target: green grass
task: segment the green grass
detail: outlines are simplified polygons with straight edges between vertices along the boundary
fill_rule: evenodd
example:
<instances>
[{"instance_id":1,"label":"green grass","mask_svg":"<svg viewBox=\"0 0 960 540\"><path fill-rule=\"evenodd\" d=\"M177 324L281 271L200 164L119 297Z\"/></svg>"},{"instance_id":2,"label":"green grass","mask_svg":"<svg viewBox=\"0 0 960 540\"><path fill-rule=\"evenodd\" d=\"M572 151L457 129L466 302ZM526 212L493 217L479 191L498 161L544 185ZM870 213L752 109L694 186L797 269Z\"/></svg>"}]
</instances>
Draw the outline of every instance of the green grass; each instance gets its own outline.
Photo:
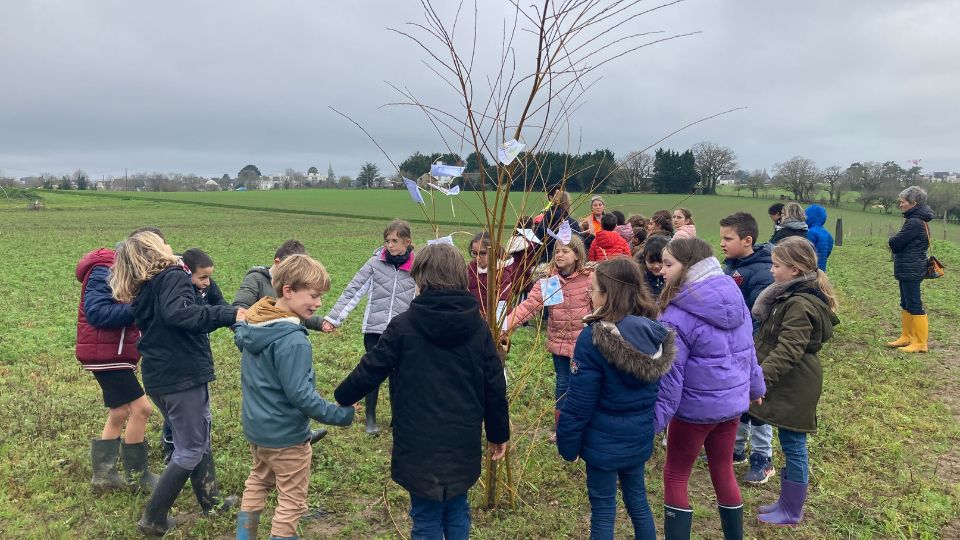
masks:
<instances>
[{"instance_id":1,"label":"green grass","mask_svg":"<svg viewBox=\"0 0 960 540\"><path fill-rule=\"evenodd\" d=\"M4 293L0 317L0 530L5 538L138 538L135 526L147 497L120 493L95 499L89 491L89 439L98 435L106 416L95 381L74 359L75 324L79 285L72 275L77 259L92 248L112 244L140 225L159 225L177 251L198 245L216 260L215 278L229 298L249 266L268 263L277 244L296 236L329 268L335 284L325 303L328 307L379 241L384 222L393 217L416 217L418 211L405 193L311 191L172 195L232 202L234 197L249 205L294 205L299 209L363 215L365 219L275 213L138 200L45 193L47 210L30 212L21 204L0 204L0 248L5 257L0 287ZM882 341L893 338L898 322L896 290L883 237L851 239L830 258L830 274L842 295L841 322L834 340L822 352L826 383L820 409L821 431L811 439L812 488L807 520L794 530L761 529L754 523L755 507L776 497L776 481L760 488L743 487L749 538L939 538L941 526L960 517L956 472L944 466L960 439L960 427L943 400L954 394L955 376L941 368L957 356L958 282L954 261L960 260L957 244L938 241L935 251L948 266L948 277L924 284L924 299L931 316L932 353L908 357L882 348ZM587 536L589 519L583 463L564 464L544 438L552 417L552 369L536 328L518 332L509 362L512 389L518 391L511 410L521 505L517 510L480 511L480 488L473 491L475 538L558 538ZM309 502L334 511L328 519L302 525L302 537L395 538L394 519L405 534L409 531L408 502L402 489L389 481L390 435L370 440L359 425L333 430L315 450ZM216 461L224 493L240 494L251 461L240 427L239 357L228 330L210 336L219 378L212 386ZM311 333L319 390L327 396L358 360L362 350L360 306L337 334ZM762 215L769 201L699 196L683 203L693 209L702 235L716 244L719 216L742 208ZM172 534L173 538L229 538L234 530L233 515L201 519L191 492L185 489L174 510L187 521ZM690 484L698 538L720 538L706 468L698 466ZM614 196L607 205L632 214L674 205L680 198L664 196ZM663 452L658 446L647 473L651 504L660 523ZM160 423L156 414L149 425L149 439L156 442ZM428 225L414 226L418 244L431 233ZM617 533L630 538L622 506ZM391 411L384 391L380 417L388 420ZM460 227L441 226L443 235ZM845 223L860 219L845 212ZM266 538L268 518L259 531Z\"/></svg>"}]
</instances>

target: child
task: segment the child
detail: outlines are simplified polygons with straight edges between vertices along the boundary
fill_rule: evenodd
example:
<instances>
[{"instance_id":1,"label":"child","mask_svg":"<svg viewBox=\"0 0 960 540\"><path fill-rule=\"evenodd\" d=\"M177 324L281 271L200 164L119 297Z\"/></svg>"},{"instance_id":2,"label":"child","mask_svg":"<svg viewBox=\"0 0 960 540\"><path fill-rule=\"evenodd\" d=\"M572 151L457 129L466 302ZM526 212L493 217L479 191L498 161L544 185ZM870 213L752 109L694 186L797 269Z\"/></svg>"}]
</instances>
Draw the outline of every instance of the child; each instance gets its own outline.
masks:
<instances>
[{"instance_id":1,"label":"child","mask_svg":"<svg viewBox=\"0 0 960 540\"><path fill-rule=\"evenodd\" d=\"M770 250L766 244L754 245L754 241L759 233L759 227L752 215L744 212L737 212L720 220L721 248L725 256L723 267L725 273L734 279L748 308L752 309L757 297L772 283ZM738 429L732 462L739 465L747 462L746 443L749 438L751 450L749 457L750 468L744 478L746 482L753 484L763 484L776 473L772 459L772 429L769 425L756 422L748 415L743 415ZM759 321L752 319L754 333L759 327Z\"/></svg>"},{"instance_id":2,"label":"child","mask_svg":"<svg viewBox=\"0 0 960 540\"><path fill-rule=\"evenodd\" d=\"M760 506L758 520L776 525L795 525L801 521L807 493L809 470L806 439L808 434L816 432L816 408L822 389L822 369L817 353L833 334L833 327L840 322L836 316L837 302L831 285L825 273L818 269L816 255L812 245L807 240L788 238L773 248L771 272L775 282L761 294L754 305L753 314L762 324L755 339L757 354L768 390L768 398L750 408L750 416L777 427L786 462L782 477L780 498L775 504Z\"/></svg>"},{"instance_id":3,"label":"child","mask_svg":"<svg viewBox=\"0 0 960 540\"><path fill-rule=\"evenodd\" d=\"M624 503L632 520L636 539L654 540L656 536L653 518L647 501L643 470L653 448L653 414L661 376L669 371L674 357L673 339L664 326L650 319L656 316L657 307L642 285L644 279L637 264L629 258L621 257L601 262L591 274L591 297L595 311L584 320L588 325L578 337L573 362L577 369L573 370L557 429L558 452L569 462L582 457L586 463L587 486L591 507L591 538L613 538L616 513L616 490L619 477Z\"/></svg>"},{"instance_id":4,"label":"child","mask_svg":"<svg viewBox=\"0 0 960 540\"><path fill-rule=\"evenodd\" d=\"M592 230L581 229L580 225L573 218L569 217L571 202L569 193L562 191L558 191L553 200L553 206L545 212L544 217L538 225L535 234L543 242L543 248L541 252L541 262L548 262L552 260L555 240L546 230L548 228L556 234L564 221L570 226L572 233L581 234L580 232L592 234Z\"/></svg>"},{"instance_id":5,"label":"child","mask_svg":"<svg viewBox=\"0 0 960 540\"><path fill-rule=\"evenodd\" d=\"M101 388L104 404L108 409L108 417L100 438L91 440L92 483L94 494L127 488L151 491L158 478L149 471L147 463L148 449L145 441L146 423L152 412L152 407L137 379L136 371L140 355L135 345L140 333L134 322L134 316L130 305L115 301L108 281L115 259L115 251L103 248L86 253L77 264L75 276L82 285L78 312L76 342L76 356L81 365L94 376ZM118 455L123 463L124 479L120 478L117 469ZM123 442L119 438L126 425Z\"/></svg>"},{"instance_id":6,"label":"child","mask_svg":"<svg viewBox=\"0 0 960 540\"><path fill-rule=\"evenodd\" d=\"M198 248L190 248L183 252L181 258L190 271L191 275L191 281L202 301L210 305L218 305L229 306L216 283L212 278L214 270L214 262L208 254Z\"/></svg>"},{"instance_id":7,"label":"child","mask_svg":"<svg viewBox=\"0 0 960 540\"><path fill-rule=\"evenodd\" d=\"M647 223L647 237L655 235L663 235L669 238L673 238L674 230L672 220L672 216L669 210L657 210Z\"/></svg>"},{"instance_id":8,"label":"child","mask_svg":"<svg viewBox=\"0 0 960 540\"><path fill-rule=\"evenodd\" d=\"M696 228L693 220L691 211L686 208L678 208L673 213L672 218L672 222L675 232L674 237L681 238L696 238Z\"/></svg>"},{"instance_id":9,"label":"child","mask_svg":"<svg viewBox=\"0 0 960 540\"><path fill-rule=\"evenodd\" d=\"M779 229L784 207L784 203L775 203L768 208L768 216L774 225L774 235Z\"/></svg>"},{"instance_id":10,"label":"child","mask_svg":"<svg viewBox=\"0 0 960 540\"><path fill-rule=\"evenodd\" d=\"M487 312L487 294L488 262L490 255L496 256L491 250L490 238L486 231L475 234L470 244L470 254L472 259L468 265L468 289L479 302L481 314L485 319ZM512 289L512 281L516 268L514 259L510 257L505 261L498 258L497 265L499 292L497 302L509 300Z\"/></svg>"},{"instance_id":11,"label":"child","mask_svg":"<svg viewBox=\"0 0 960 540\"><path fill-rule=\"evenodd\" d=\"M514 259L515 270L512 282L516 283L518 295L524 297L532 286L532 274L539 258L538 252L540 243L533 232L534 224L533 219L522 215L518 220L516 231L507 244L506 252Z\"/></svg>"},{"instance_id":12,"label":"child","mask_svg":"<svg viewBox=\"0 0 960 540\"><path fill-rule=\"evenodd\" d=\"M491 459L498 460L504 455L510 434L506 387L503 366L489 330L479 314L479 305L467 290L467 269L460 251L448 244L433 244L420 251L409 272L420 291L406 312L398 315L388 324L380 339L335 391L336 402L344 405L353 403L377 388L384 379L390 378L391 399L395 414L393 420L392 478L409 492L411 500L412 538L434 538L465 539L469 537L470 513L467 492L479 477L482 457L481 428L485 430Z\"/></svg>"},{"instance_id":13,"label":"child","mask_svg":"<svg viewBox=\"0 0 960 540\"><path fill-rule=\"evenodd\" d=\"M808 226L806 222L806 216L803 209L798 203L790 202L783 207L782 216L777 227L776 231L770 241L770 243L775 245L787 237L796 236L806 238L808 233Z\"/></svg>"},{"instance_id":14,"label":"child","mask_svg":"<svg viewBox=\"0 0 960 540\"><path fill-rule=\"evenodd\" d=\"M563 398L566 392L570 371L570 363L576 341L583 327L582 319L592 312L588 290L590 283L589 275L584 272L586 253L582 242L577 236L572 236L568 245L557 242L550 270L550 278L540 280L535 284L526 300L518 305L505 321L501 339L508 344L510 331L534 316L536 311L544 307L549 313L547 324L547 349L552 354L556 374L555 395L555 422L559 417ZM560 291L547 297L544 293L544 288L549 280L555 278L559 283ZM555 433L550 435L551 442L556 438Z\"/></svg>"},{"instance_id":15,"label":"child","mask_svg":"<svg viewBox=\"0 0 960 540\"><path fill-rule=\"evenodd\" d=\"M676 331L676 358L671 371L662 378L655 416L656 431L662 431L669 423L667 451L664 469L664 536L669 539L690 538L693 512L688 497L689 477L701 448L705 449L725 538L743 538L742 500L733 469L732 456L739 419L747 410L751 400L760 400L765 392L763 377L756 360L749 312L733 280L724 274L708 243L698 238L671 240L663 252L663 273L667 284L660 298L661 322Z\"/></svg>"},{"instance_id":16,"label":"child","mask_svg":"<svg viewBox=\"0 0 960 540\"><path fill-rule=\"evenodd\" d=\"M630 249L628 243L615 230L617 221L615 216L610 213L604 213L600 220L602 229L597 234L589 249L588 257L590 261L602 261L620 255L630 255Z\"/></svg>"},{"instance_id":17,"label":"child","mask_svg":"<svg viewBox=\"0 0 960 540\"><path fill-rule=\"evenodd\" d=\"M394 220L383 231L384 244L361 268L346 287L331 310L324 319L322 330L326 333L332 332L341 325L363 296L368 295L368 301L364 315L362 329L365 352L372 350L392 319L407 310L415 295L415 283L410 273L414 260L410 225L402 220ZM376 436L380 433L376 421L376 409L379 391L376 386L365 399L366 434Z\"/></svg>"},{"instance_id":18,"label":"child","mask_svg":"<svg viewBox=\"0 0 960 540\"><path fill-rule=\"evenodd\" d=\"M665 285L665 280L661 274L662 266L662 252L665 247L669 243L669 239L661 235L655 235L646 242L642 251L635 257L643 270L645 280L651 295L654 299L658 299Z\"/></svg>"},{"instance_id":19,"label":"child","mask_svg":"<svg viewBox=\"0 0 960 540\"><path fill-rule=\"evenodd\" d=\"M819 269L826 272L827 266L827 260L831 253L834 245L834 240L832 236L824 226L827 218L827 213L825 208L819 205L811 205L805 211L808 228L807 238L815 247Z\"/></svg>"},{"instance_id":20,"label":"child","mask_svg":"<svg viewBox=\"0 0 960 540\"><path fill-rule=\"evenodd\" d=\"M618 210L615 210L611 212L617 218L617 225L614 230L616 232L629 244L633 237L633 227L627 223L624 214Z\"/></svg>"},{"instance_id":21,"label":"child","mask_svg":"<svg viewBox=\"0 0 960 540\"><path fill-rule=\"evenodd\" d=\"M274 270L271 284L279 298L264 297L247 310L245 323L236 326L235 343L241 351L242 425L253 456L253 463L247 479L237 520L237 539L255 539L261 511L270 490L277 488L277 508L272 519L271 538L297 538L297 522L306 510L312 456L310 420L347 427L352 422L355 410L350 407L340 407L324 400L316 390L311 345L303 324L320 307L322 295L330 289L330 278L322 264L305 255L297 254L285 258Z\"/></svg>"},{"instance_id":22,"label":"child","mask_svg":"<svg viewBox=\"0 0 960 540\"><path fill-rule=\"evenodd\" d=\"M207 334L218 328L243 320L244 310L229 306L197 305L195 291L186 272L180 267L169 246L153 232L139 232L130 237L119 246L110 280L115 299L121 302L131 302L135 320L141 331L138 347L143 359L142 367L144 388L172 428L175 450L152 493L138 526L145 535L163 535L176 525L167 515L188 477L204 515L216 510L226 510L236 503L236 497L220 498L210 439L211 423L208 383L215 379L212 355Z\"/></svg>"}]
</instances>

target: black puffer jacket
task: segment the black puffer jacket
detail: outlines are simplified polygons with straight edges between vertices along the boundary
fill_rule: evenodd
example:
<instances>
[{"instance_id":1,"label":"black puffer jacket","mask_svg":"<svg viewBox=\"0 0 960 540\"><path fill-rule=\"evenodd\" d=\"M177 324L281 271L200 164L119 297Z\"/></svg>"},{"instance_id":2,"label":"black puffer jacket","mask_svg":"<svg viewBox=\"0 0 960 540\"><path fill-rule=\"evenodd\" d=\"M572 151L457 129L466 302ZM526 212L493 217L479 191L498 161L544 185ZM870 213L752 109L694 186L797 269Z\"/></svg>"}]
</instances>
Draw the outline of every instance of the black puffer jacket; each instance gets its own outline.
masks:
<instances>
[{"instance_id":1,"label":"black puffer jacket","mask_svg":"<svg viewBox=\"0 0 960 540\"><path fill-rule=\"evenodd\" d=\"M197 302L197 294L188 274L179 266L171 266L144 283L132 304L135 320L141 331L141 337L137 345L142 357L141 369L145 391L151 395L161 395L190 389L215 379L212 354L207 334L218 328L232 325L236 319L237 308L230 306L218 306L202 305Z\"/></svg>"},{"instance_id":2,"label":"black puffer jacket","mask_svg":"<svg viewBox=\"0 0 960 540\"><path fill-rule=\"evenodd\" d=\"M376 347L367 354L335 391L336 401L342 405L354 404L389 376L393 421L392 479L416 496L437 501L449 500L466 492L480 478L482 450L481 427L486 428L486 439L494 444L509 441L510 432L504 373L493 339L480 314L478 301L468 291L449 290L445 291L427 291L414 298L409 309L391 320Z\"/></svg>"},{"instance_id":3,"label":"black puffer jacket","mask_svg":"<svg viewBox=\"0 0 960 540\"><path fill-rule=\"evenodd\" d=\"M900 231L889 239L888 244L893 253L894 269L894 276L897 280L914 281L922 280L926 273L929 242L926 230L926 222L933 220L934 214L930 207L926 205L919 205L903 213L905 222Z\"/></svg>"}]
</instances>

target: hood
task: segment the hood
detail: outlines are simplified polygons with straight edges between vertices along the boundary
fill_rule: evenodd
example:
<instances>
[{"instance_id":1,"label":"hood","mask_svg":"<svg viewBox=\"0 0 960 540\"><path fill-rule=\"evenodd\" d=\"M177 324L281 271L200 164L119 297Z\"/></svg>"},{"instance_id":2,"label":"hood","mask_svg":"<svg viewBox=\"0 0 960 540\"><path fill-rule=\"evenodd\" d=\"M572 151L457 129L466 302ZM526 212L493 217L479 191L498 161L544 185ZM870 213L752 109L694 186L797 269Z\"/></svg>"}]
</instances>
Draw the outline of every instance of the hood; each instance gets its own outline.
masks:
<instances>
[{"instance_id":1,"label":"hood","mask_svg":"<svg viewBox=\"0 0 960 540\"><path fill-rule=\"evenodd\" d=\"M801 230L805 231L808 230L808 226L806 222L790 219L792 220L785 220L780 223L780 229L786 229Z\"/></svg>"},{"instance_id":2,"label":"hood","mask_svg":"<svg viewBox=\"0 0 960 540\"><path fill-rule=\"evenodd\" d=\"M807 217L806 222L809 227L815 227L822 226L826 223L827 215L826 209L820 205L813 204L806 209L805 213Z\"/></svg>"},{"instance_id":3,"label":"hood","mask_svg":"<svg viewBox=\"0 0 960 540\"><path fill-rule=\"evenodd\" d=\"M670 371L675 357L674 334L658 323L642 317L630 315L626 317L616 324L604 321L599 321L593 324L593 343L613 367L622 372L646 383L655 381Z\"/></svg>"},{"instance_id":4,"label":"hood","mask_svg":"<svg viewBox=\"0 0 960 540\"><path fill-rule=\"evenodd\" d=\"M770 244L761 244L759 245L754 245L754 253L748 256L740 259L725 259L724 264L731 268L736 268L756 264L764 264L769 266L772 262L772 253Z\"/></svg>"},{"instance_id":5,"label":"hood","mask_svg":"<svg viewBox=\"0 0 960 540\"><path fill-rule=\"evenodd\" d=\"M235 332L234 340L240 350L258 354L278 340L292 333L301 332L306 335L307 331L301 324L300 319L293 314L277 308L274 299L269 297L264 297L248 309L246 316L246 322L234 326Z\"/></svg>"},{"instance_id":6,"label":"hood","mask_svg":"<svg viewBox=\"0 0 960 540\"><path fill-rule=\"evenodd\" d=\"M94 267L99 266L103 266L112 267L115 259L115 251L105 248L101 248L85 254L78 263L75 272L76 279L82 283L87 277Z\"/></svg>"},{"instance_id":7,"label":"hood","mask_svg":"<svg viewBox=\"0 0 960 540\"><path fill-rule=\"evenodd\" d=\"M247 271L247 275L256 273L264 276L268 281L272 280L272 276L270 274L270 268L265 266L256 266Z\"/></svg>"},{"instance_id":8,"label":"hood","mask_svg":"<svg viewBox=\"0 0 960 540\"><path fill-rule=\"evenodd\" d=\"M907 219L917 218L927 222L931 221L935 216L932 210L928 205L924 204L925 205L919 205L903 213L903 217Z\"/></svg>"},{"instance_id":9,"label":"hood","mask_svg":"<svg viewBox=\"0 0 960 540\"><path fill-rule=\"evenodd\" d=\"M732 330L743 324L745 320L749 320L749 314L742 295L734 280L730 277L725 275L713 275L700 280L683 285L675 297L671 300L670 304L711 325L726 330Z\"/></svg>"},{"instance_id":10,"label":"hood","mask_svg":"<svg viewBox=\"0 0 960 540\"><path fill-rule=\"evenodd\" d=\"M466 290L440 290L423 292L411 302L408 312L415 328L430 341L442 345L449 345L466 341L472 335L479 331L485 326L480 314L478 301Z\"/></svg>"}]
</instances>

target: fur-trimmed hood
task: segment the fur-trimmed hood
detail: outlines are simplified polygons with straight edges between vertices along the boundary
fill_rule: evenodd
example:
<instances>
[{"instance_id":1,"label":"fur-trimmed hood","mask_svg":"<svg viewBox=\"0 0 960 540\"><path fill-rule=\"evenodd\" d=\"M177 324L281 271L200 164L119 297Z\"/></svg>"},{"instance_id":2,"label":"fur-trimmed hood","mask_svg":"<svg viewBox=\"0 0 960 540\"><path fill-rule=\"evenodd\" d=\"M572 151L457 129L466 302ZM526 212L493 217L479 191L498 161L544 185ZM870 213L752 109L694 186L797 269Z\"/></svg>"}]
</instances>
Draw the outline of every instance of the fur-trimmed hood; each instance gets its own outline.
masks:
<instances>
[{"instance_id":1,"label":"fur-trimmed hood","mask_svg":"<svg viewBox=\"0 0 960 540\"><path fill-rule=\"evenodd\" d=\"M676 353L673 333L657 322L639 316L627 316L617 324L604 321L598 321L592 324L593 332L593 344L610 364L618 370L634 377L646 384L657 380L671 369Z\"/></svg>"}]
</instances>

